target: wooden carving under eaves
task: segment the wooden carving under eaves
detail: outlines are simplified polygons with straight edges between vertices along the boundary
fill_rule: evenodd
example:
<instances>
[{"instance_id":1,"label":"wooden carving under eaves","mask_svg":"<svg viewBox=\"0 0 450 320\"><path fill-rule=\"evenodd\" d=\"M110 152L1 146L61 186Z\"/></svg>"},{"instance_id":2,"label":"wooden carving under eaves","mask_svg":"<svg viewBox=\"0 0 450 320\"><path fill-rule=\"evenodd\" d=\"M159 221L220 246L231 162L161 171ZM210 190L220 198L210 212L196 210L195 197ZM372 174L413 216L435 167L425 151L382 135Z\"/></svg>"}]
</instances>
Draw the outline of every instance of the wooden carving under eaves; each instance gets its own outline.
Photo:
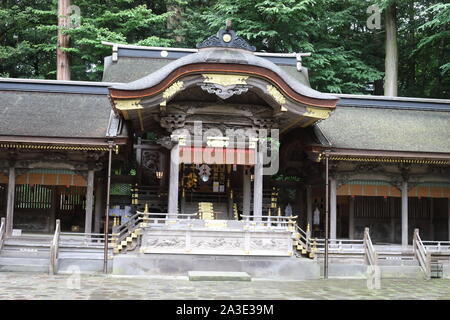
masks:
<instances>
[{"instance_id":1,"label":"wooden carving under eaves","mask_svg":"<svg viewBox=\"0 0 450 320\"><path fill-rule=\"evenodd\" d=\"M274 129L278 127L278 121L275 119L265 118L267 119L257 118L256 117L251 120L253 120L254 128L263 129Z\"/></svg>"},{"instance_id":2,"label":"wooden carving under eaves","mask_svg":"<svg viewBox=\"0 0 450 320\"><path fill-rule=\"evenodd\" d=\"M211 94L215 94L220 98L225 100L229 98L234 95L240 95L247 92L252 86L248 85L246 81L250 77L245 75L223 74L202 74L203 79L204 77L203 83L198 84L203 90Z\"/></svg>"},{"instance_id":3,"label":"wooden carving under eaves","mask_svg":"<svg viewBox=\"0 0 450 320\"><path fill-rule=\"evenodd\" d=\"M181 128L185 126L186 115L182 114L170 114L160 118L160 123L161 127L165 128L170 132L171 132L176 129Z\"/></svg>"}]
</instances>

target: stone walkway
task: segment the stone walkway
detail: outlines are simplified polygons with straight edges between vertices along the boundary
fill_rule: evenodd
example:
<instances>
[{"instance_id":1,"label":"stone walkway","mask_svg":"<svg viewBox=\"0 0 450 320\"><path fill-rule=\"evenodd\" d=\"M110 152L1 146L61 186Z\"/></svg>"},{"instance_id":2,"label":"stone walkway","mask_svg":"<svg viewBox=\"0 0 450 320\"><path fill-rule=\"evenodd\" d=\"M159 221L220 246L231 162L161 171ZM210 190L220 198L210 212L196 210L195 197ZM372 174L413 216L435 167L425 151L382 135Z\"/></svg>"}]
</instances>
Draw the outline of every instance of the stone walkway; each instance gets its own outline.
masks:
<instances>
[{"instance_id":1,"label":"stone walkway","mask_svg":"<svg viewBox=\"0 0 450 320\"><path fill-rule=\"evenodd\" d=\"M434 279L429 281L408 279L400 280L381 280L381 289L368 289L366 280L353 280L341 279L281 282L275 281L229 282L189 281L183 278L141 278L119 277L99 275L63 275L51 276L39 274L15 273L0 273L0 299L119 299L136 300L143 299L147 300L172 299L259 299L263 298L276 300L287 299L383 299L391 300L404 299L415 299L450 300L450 279Z\"/></svg>"}]
</instances>

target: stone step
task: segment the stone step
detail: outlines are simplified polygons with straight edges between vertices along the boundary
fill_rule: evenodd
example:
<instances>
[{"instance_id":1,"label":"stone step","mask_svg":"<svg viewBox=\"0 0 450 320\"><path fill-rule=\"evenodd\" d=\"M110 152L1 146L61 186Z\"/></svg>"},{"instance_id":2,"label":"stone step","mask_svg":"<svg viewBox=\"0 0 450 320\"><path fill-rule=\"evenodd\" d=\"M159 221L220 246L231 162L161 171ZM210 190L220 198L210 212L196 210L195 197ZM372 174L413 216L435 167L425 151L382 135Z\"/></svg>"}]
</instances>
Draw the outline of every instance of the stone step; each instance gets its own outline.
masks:
<instances>
[{"instance_id":1,"label":"stone step","mask_svg":"<svg viewBox=\"0 0 450 320\"><path fill-rule=\"evenodd\" d=\"M5 246L17 246L40 247L45 247L49 248L51 244L51 241L46 242L48 241L42 242L44 241L26 240L6 239L5 238L4 245Z\"/></svg>"},{"instance_id":2,"label":"stone step","mask_svg":"<svg viewBox=\"0 0 450 320\"><path fill-rule=\"evenodd\" d=\"M391 266L382 265L381 267L380 265L381 277L384 278L393 278L397 279L402 278L406 278L423 279L424 277L424 273L420 267L418 266L410 266L406 265L400 266L395 266L389 265Z\"/></svg>"},{"instance_id":3,"label":"stone step","mask_svg":"<svg viewBox=\"0 0 450 320\"><path fill-rule=\"evenodd\" d=\"M381 265L390 266L419 266L419 262L417 260L409 259L378 259L378 263L381 267Z\"/></svg>"},{"instance_id":4,"label":"stone step","mask_svg":"<svg viewBox=\"0 0 450 320\"><path fill-rule=\"evenodd\" d=\"M49 270L48 264L47 266L33 265L0 265L0 272L17 272L38 273L47 273Z\"/></svg>"},{"instance_id":5,"label":"stone step","mask_svg":"<svg viewBox=\"0 0 450 320\"><path fill-rule=\"evenodd\" d=\"M53 235L23 235L21 236L9 236L5 239L5 243L7 241L19 242L23 242L28 243L26 242L43 243L49 243L53 240Z\"/></svg>"},{"instance_id":6,"label":"stone step","mask_svg":"<svg viewBox=\"0 0 450 320\"><path fill-rule=\"evenodd\" d=\"M18 250L12 249L14 250L7 249L3 249L0 253L0 257L16 257L20 258L24 257L24 258L28 257L35 258L48 258L49 256L49 251L41 251L34 249L24 248L24 250Z\"/></svg>"},{"instance_id":7,"label":"stone step","mask_svg":"<svg viewBox=\"0 0 450 320\"><path fill-rule=\"evenodd\" d=\"M97 259L101 259L101 261L104 257L104 253L102 252L95 253L89 252L91 253L75 252L59 252L58 257L58 259L92 259L96 260Z\"/></svg>"},{"instance_id":8,"label":"stone step","mask_svg":"<svg viewBox=\"0 0 450 320\"><path fill-rule=\"evenodd\" d=\"M43 258L23 257L0 257L0 266L15 265L21 265L25 266L29 265L38 266L48 266L49 262L49 258Z\"/></svg>"},{"instance_id":9,"label":"stone step","mask_svg":"<svg viewBox=\"0 0 450 320\"><path fill-rule=\"evenodd\" d=\"M67 245L61 246L61 244L59 247L59 251L62 252L84 252L88 253L93 252L91 253L103 252L104 248L104 246L99 247L95 247L75 246L65 246ZM109 247L112 247L112 244L109 244Z\"/></svg>"},{"instance_id":10,"label":"stone step","mask_svg":"<svg viewBox=\"0 0 450 320\"><path fill-rule=\"evenodd\" d=\"M190 281L251 281L251 278L249 274L245 272L231 272L211 271L189 271L188 276Z\"/></svg>"},{"instance_id":11,"label":"stone step","mask_svg":"<svg viewBox=\"0 0 450 320\"><path fill-rule=\"evenodd\" d=\"M72 274L77 272L86 273L103 273L104 262L103 257L100 259L94 259L86 258L82 259L68 258L61 258L61 256L58 260L58 274ZM110 269L112 264L110 260L109 265Z\"/></svg>"}]
</instances>

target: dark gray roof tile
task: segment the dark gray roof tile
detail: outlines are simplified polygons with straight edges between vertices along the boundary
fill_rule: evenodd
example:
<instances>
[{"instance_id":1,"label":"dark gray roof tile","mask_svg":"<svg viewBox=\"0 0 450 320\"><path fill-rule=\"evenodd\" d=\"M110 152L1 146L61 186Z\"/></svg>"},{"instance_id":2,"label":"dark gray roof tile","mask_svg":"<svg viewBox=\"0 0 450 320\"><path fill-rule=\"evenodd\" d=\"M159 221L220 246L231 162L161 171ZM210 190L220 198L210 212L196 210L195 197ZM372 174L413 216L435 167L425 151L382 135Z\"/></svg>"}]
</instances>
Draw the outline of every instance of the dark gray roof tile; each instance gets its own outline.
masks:
<instances>
[{"instance_id":1,"label":"dark gray roof tile","mask_svg":"<svg viewBox=\"0 0 450 320\"><path fill-rule=\"evenodd\" d=\"M370 108L338 106L328 119L322 121L315 125L330 143L332 147L343 148L373 150L420 152L450 153L450 112L428 111Z\"/></svg>"},{"instance_id":2,"label":"dark gray roof tile","mask_svg":"<svg viewBox=\"0 0 450 320\"><path fill-rule=\"evenodd\" d=\"M37 92L13 91L0 91L0 135L23 136L56 137L105 138L110 118L111 106L107 95L91 94L80 94Z\"/></svg>"}]
</instances>

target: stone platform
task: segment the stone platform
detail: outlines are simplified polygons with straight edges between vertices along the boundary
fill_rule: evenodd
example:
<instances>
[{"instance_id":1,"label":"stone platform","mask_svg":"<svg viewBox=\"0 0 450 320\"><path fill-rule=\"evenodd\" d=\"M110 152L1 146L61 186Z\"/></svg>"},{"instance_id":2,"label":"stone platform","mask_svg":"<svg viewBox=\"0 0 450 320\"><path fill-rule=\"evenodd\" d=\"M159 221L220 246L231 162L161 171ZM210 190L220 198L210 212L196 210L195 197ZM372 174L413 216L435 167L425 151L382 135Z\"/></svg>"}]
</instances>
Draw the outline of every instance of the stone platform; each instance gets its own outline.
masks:
<instances>
[{"instance_id":1,"label":"stone platform","mask_svg":"<svg viewBox=\"0 0 450 320\"><path fill-rule=\"evenodd\" d=\"M254 278L278 280L307 280L320 279L320 267L318 263L307 258L264 256L219 255L174 254L159 254L130 253L114 256L112 273L116 275L137 275L142 276L149 275L153 276L158 275L187 276L190 271L238 272L245 272L249 274L253 280Z\"/></svg>"},{"instance_id":2,"label":"stone platform","mask_svg":"<svg viewBox=\"0 0 450 320\"><path fill-rule=\"evenodd\" d=\"M227 272L207 271L189 271L188 276L190 281L251 281L251 278L249 274L245 272Z\"/></svg>"},{"instance_id":3,"label":"stone platform","mask_svg":"<svg viewBox=\"0 0 450 320\"><path fill-rule=\"evenodd\" d=\"M159 227L151 226L143 227L142 234L142 239L138 252L152 254L156 253L167 254L186 254L209 255L280 256L293 256L292 233L286 227L280 228L267 224L263 225L254 224L242 221L224 220L213 220L188 219L170 221Z\"/></svg>"}]
</instances>

